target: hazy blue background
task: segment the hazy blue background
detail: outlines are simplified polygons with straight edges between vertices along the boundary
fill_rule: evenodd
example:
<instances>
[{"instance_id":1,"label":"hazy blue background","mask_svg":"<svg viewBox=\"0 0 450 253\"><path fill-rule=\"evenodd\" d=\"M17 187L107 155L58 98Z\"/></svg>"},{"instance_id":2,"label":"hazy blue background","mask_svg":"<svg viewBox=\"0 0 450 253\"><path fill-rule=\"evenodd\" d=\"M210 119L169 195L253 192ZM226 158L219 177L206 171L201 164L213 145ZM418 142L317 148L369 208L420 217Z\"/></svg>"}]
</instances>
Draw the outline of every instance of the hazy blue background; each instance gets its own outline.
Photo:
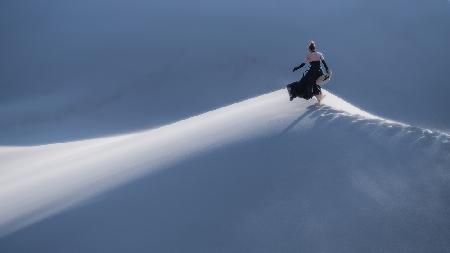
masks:
<instances>
[{"instance_id":1,"label":"hazy blue background","mask_svg":"<svg viewBox=\"0 0 450 253\"><path fill-rule=\"evenodd\" d=\"M328 88L349 101L371 112L390 118L421 126L449 130L450 118L448 113L450 84L446 76L450 54L450 3L445 0L421 1L392 0L374 1L349 0L339 1L326 0L312 1L150 1L84 0L78 1L44 0L40 1L1 1L0 6L0 33L2 40L0 47L0 144L7 145L45 143L112 134L159 125L282 87L298 78L300 74L290 72L292 67L303 60L308 40L314 39L325 54L334 73L334 79Z\"/></svg>"}]
</instances>

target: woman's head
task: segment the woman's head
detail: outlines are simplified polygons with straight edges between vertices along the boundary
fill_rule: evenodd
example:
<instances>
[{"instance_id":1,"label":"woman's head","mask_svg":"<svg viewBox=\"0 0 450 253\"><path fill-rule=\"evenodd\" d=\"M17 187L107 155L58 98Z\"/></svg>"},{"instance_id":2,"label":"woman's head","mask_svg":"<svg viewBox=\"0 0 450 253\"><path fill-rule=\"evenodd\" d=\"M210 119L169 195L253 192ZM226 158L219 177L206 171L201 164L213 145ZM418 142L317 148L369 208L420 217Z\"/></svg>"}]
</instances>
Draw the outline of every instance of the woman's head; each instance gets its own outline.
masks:
<instances>
[{"instance_id":1,"label":"woman's head","mask_svg":"<svg viewBox=\"0 0 450 253\"><path fill-rule=\"evenodd\" d=\"M308 48L310 52L314 52L316 50L316 46L314 41L310 41L308 47Z\"/></svg>"}]
</instances>

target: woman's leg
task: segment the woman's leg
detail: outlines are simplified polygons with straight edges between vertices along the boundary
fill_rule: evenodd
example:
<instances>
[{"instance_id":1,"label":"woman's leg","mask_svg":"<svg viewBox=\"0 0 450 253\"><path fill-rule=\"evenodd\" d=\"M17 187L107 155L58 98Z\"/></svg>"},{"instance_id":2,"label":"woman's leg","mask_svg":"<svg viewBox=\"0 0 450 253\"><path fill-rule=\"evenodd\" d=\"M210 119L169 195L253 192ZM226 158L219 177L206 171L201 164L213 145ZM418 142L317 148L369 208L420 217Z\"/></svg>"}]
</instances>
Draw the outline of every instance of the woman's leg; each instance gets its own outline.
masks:
<instances>
[{"instance_id":1,"label":"woman's leg","mask_svg":"<svg viewBox=\"0 0 450 253\"><path fill-rule=\"evenodd\" d=\"M317 100L317 105L321 105L323 99L325 95L322 94L322 93L318 93L320 94L315 95L315 97Z\"/></svg>"},{"instance_id":2,"label":"woman's leg","mask_svg":"<svg viewBox=\"0 0 450 253\"><path fill-rule=\"evenodd\" d=\"M323 95L321 88L319 85L314 84L313 87L313 92L314 96L317 100L317 105L321 105L323 99L325 95Z\"/></svg>"}]
</instances>

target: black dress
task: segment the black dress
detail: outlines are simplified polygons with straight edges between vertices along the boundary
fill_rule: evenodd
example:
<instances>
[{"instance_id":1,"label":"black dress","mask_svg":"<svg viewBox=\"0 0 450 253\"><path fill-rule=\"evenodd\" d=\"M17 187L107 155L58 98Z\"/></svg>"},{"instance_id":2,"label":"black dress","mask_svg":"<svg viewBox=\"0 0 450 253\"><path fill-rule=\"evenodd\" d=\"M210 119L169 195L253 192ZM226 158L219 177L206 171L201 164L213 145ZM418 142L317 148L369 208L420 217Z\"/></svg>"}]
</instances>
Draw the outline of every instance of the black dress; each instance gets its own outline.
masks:
<instances>
[{"instance_id":1,"label":"black dress","mask_svg":"<svg viewBox=\"0 0 450 253\"><path fill-rule=\"evenodd\" d=\"M321 87L316 84L316 80L323 75L323 71L320 64L320 61L314 61L310 63L310 68L304 73L302 78L298 81L292 83L286 86L292 98L298 97L303 98L308 100L312 98L313 96L321 94Z\"/></svg>"}]
</instances>

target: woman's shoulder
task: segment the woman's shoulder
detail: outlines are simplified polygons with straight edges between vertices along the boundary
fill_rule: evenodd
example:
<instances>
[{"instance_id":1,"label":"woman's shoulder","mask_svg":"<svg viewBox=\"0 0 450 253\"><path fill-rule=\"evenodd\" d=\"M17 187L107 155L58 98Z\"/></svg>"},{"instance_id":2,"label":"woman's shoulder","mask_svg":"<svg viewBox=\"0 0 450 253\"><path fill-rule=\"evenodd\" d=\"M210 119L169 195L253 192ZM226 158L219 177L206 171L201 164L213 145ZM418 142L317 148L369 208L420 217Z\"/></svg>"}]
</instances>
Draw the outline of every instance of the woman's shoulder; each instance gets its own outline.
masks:
<instances>
[{"instance_id":1,"label":"woman's shoulder","mask_svg":"<svg viewBox=\"0 0 450 253\"><path fill-rule=\"evenodd\" d=\"M306 59L308 62L315 61L319 61L324 58L323 54L321 52L315 51L316 52L312 52L307 55Z\"/></svg>"},{"instance_id":2,"label":"woman's shoulder","mask_svg":"<svg viewBox=\"0 0 450 253\"><path fill-rule=\"evenodd\" d=\"M323 53L319 51L313 51L315 52L311 52L306 55L308 56L323 56Z\"/></svg>"},{"instance_id":3,"label":"woman's shoulder","mask_svg":"<svg viewBox=\"0 0 450 253\"><path fill-rule=\"evenodd\" d=\"M315 53L321 57L323 57L323 53L318 51L316 52Z\"/></svg>"}]
</instances>

